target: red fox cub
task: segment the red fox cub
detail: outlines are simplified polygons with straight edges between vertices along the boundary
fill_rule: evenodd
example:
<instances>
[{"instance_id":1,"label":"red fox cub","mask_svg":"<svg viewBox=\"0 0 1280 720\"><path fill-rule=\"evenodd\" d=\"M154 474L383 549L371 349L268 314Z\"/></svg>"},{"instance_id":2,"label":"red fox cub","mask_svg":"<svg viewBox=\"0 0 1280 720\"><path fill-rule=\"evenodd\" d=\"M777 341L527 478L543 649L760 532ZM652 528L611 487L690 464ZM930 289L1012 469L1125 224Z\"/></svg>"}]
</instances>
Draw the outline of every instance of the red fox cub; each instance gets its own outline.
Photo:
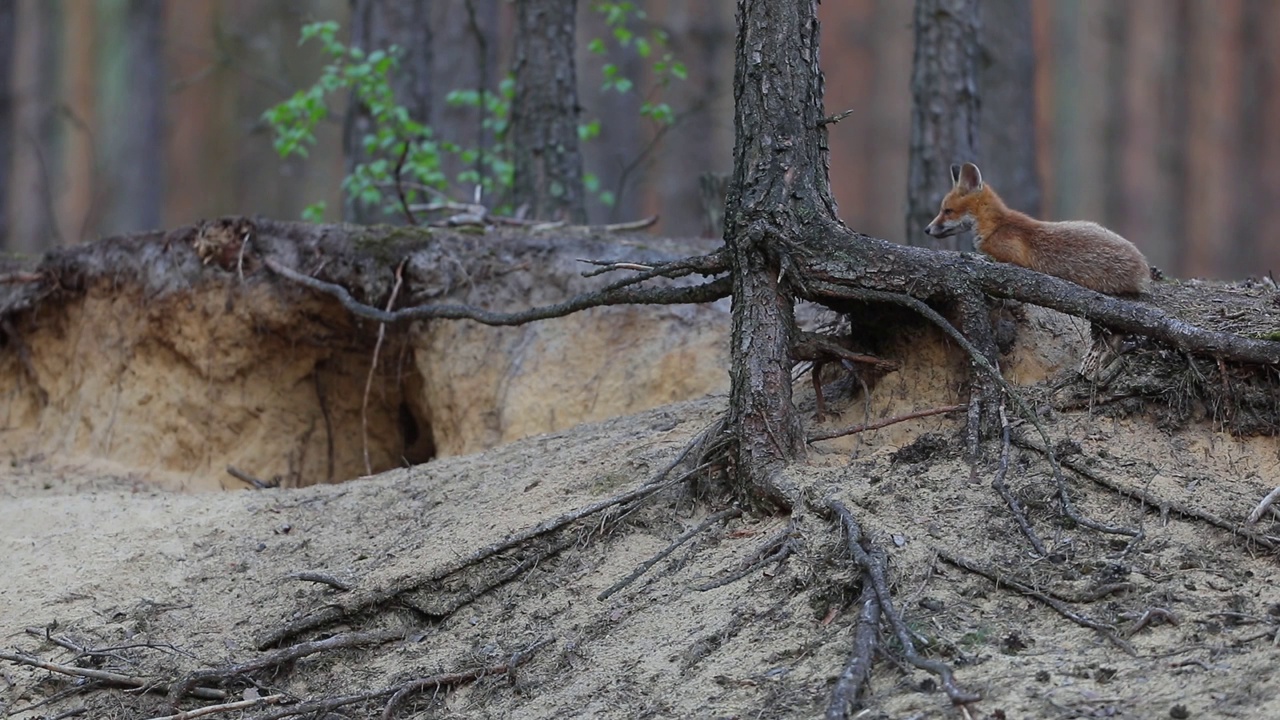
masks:
<instances>
[{"instance_id":1,"label":"red fox cub","mask_svg":"<svg viewBox=\"0 0 1280 720\"><path fill-rule=\"evenodd\" d=\"M965 230L975 230L977 249L997 261L1013 264L1065 279L1100 292L1115 295L1142 293L1149 288L1151 270L1143 254L1128 240L1096 223L1085 221L1045 222L1008 208L992 188L984 184L978 167L970 162L961 166L951 165L953 188L944 198L938 215L924 231L935 238L947 237Z\"/></svg>"}]
</instances>

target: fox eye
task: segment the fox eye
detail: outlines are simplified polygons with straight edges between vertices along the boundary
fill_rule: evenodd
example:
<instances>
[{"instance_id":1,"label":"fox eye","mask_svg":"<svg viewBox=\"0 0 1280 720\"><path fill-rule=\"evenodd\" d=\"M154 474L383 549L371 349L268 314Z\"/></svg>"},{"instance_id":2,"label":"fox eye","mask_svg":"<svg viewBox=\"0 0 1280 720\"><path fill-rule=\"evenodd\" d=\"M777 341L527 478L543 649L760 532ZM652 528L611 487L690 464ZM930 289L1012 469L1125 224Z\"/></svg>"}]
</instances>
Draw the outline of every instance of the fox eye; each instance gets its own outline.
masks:
<instances>
[{"instance_id":1,"label":"fox eye","mask_svg":"<svg viewBox=\"0 0 1280 720\"><path fill-rule=\"evenodd\" d=\"M945 208L943 212L944 212L944 215L954 215L954 210L951 208Z\"/></svg>"}]
</instances>

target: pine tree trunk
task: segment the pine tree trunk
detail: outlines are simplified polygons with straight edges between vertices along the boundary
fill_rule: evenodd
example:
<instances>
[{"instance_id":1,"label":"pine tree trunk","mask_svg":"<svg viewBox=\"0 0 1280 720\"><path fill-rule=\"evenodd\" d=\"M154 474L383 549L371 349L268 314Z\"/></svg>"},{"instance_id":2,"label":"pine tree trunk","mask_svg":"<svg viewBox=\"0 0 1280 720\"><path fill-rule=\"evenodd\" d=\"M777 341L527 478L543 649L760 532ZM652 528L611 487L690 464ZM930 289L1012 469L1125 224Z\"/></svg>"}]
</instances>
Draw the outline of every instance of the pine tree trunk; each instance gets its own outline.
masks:
<instances>
[{"instance_id":1,"label":"pine tree trunk","mask_svg":"<svg viewBox=\"0 0 1280 720\"><path fill-rule=\"evenodd\" d=\"M982 159L983 175L999 188L1002 198L1012 207L1039 217L1043 214L1041 189L1036 161L1037 157L1034 77L1036 64L1033 42L1032 8L1029 0L983 0L981 29L980 84L981 100L984 108L979 125L979 146L984 152Z\"/></svg>"},{"instance_id":2,"label":"pine tree trunk","mask_svg":"<svg viewBox=\"0 0 1280 720\"><path fill-rule=\"evenodd\" d=\"M13 79L14 69L14 38L16 22L16 2L0 2L0 249L8 248L10 235L8 205L13 153L14 105Z\"/></svg>"},{"instance_id":3,"label":"pine tree trunk","mask_svg":"<svg viewBox=\"0 0 1280 720\"><path fill-rule=\"evenodd\" d=\"M107 130L97 148L100 160L108 169L109 191L99 232L103 234L134 232L160 227L165 188L163 150L165 106L167 97L165 86L163 19L165 5L159 0L127 0L119 14L108 12L109 37L118 38L121 44L116 51L124 55L120 66L103 68L100 82L120 82L123 92L107 96L103 116Z\"/></svg>"},{"instance_id":4,"label":"pine tree trunk","mask_svg":"<svg viewBox=\"0 0 1280 720\"><path fill-rule=\"evenodd\" d=\"M578 134L578 105L574 51L576 0L518 0L517 5L516 52L514 61L515 95L512 107L510 138L514 162L513 202L517 208L526 207L529 218L563 220L579 224L586 222L582 163Z\"/></svg>"},{"instance_id":5,"label":"pine tree trunk","mask_svg":"<svg viewBox=\"0 0 1280 720\"><path fill-rule=\"evenodd\" d=\"M917 0L915 10L915 49L912 77L912 121L907 200L906 235L907 243L953 249L971 249L970 240L959 236L937 240L925 234L924 229L936 214L942 197L951 187L950 164L979 161L979 98L978 94L979 0Z\"/></svg>"},{"instance_id":6,"label":"pine tree trunk","mask_svg":"<svg viewBox=\"0 0 1280 720\"><path fill-rule=\"evenodd\" d=\"M433 78L433 45L429 0L351 0L350 45L367 51L388 50L393 44L400 49L398 66L392 78L392 86L397 102L408 110L411 119L426 124L431 122ZM350 175L355 167L378 159L364 151L362 139L372 131L372 119L368 111L353 94L345 118L343 141L345 175ZM344 221L365 224L377 222L404 222L403 216L387 216L376 207L362 204L350 197L344 197L343 216ZM394 164L399 158L385 158Z\"/></svg>"},{"instance_id":7,"label":"pine tree trunk","mask_svg":"<svg viewBox=\"0 0 1280 720\"><path fill-rule=\"evenodd\" d=\"M725 236L734 276L730 427L736 442L736 469L741 492L750 499L786 506L795 502L795 493L781 480L780 468L804 455L803 431L792 400L791 347L794 330L794 298L782 265L785 257L799 247L805 237L837 223L827 177L828 155L822 123L823 77L818 64L819 32L815 0L740 0L734 82L735 118L734 174L727 200Z\"/></svg>"}]
</instances>

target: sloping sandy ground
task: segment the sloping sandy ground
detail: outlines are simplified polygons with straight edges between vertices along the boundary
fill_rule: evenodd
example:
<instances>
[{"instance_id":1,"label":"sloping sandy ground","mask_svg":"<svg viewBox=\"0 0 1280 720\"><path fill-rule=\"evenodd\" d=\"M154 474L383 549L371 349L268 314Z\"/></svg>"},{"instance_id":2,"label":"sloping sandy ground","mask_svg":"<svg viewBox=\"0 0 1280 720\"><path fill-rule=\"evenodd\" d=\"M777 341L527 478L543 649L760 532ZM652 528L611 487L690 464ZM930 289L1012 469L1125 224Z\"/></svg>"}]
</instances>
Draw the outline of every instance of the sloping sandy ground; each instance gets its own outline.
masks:
<instances>
[{"instance_id":1,"label":"sloping sandy ground","mask_svg":"<svg viewBox=\"0 0 1280 720\"><path fill-rule=\"evenodd\" d=\"M6 467L0 480L0 644L64 663L74 654L24 630L31 627L86 647L119 647L104 663L131 675L166 675L255 658L258 640L287 622L455 560L523 528L645 482L716 416L726 400L711 397L334 486L211 495L176 495L145 490L116 469L29 463ZM1275 554L1202 522L1154 511L1074 475L1070 489L1082 512L1100 521L1143 528L1146 538L1126 557L1124 538L1101 535L1058 519L1046 463L1038 454L1012 449L1009 482L1053 554L1037 560L990 484L997 453L971 478L953 443L918 442L894 456L911 437L953 434L959 420L940 416L897 425L899 443L867 435L857 455L818 448L794 473L816 501L832 495L846 502L889 556L898 604L924 651L955 666L959 684L984 695L967 716L996 718L1177 717L1280 718L1280 652L1274 642L1280 607ZM721 506L714 493L695 498L675 487L618 523L583 522L571 547L474 601L444 615L457 588L442 587L299 640L352 629L399 628L404 637L376 647L314 655L281 672L256 675L262 694L278 690L303 699L369 691L422 675L493 665L542 638L551 642L513 675L487 678L453 692L414 696L397 716L462 718L813 717L821 713L850 647L856 589L833 524L806 507L795 513L796 554L723 587L700 592L695 587L732 571L787 525L787 519L745 516L700 534L627 589L602 602L595 596ZM1050 432L1081 444L1073 459L1117 483L1238 522L1280 477L1280 455L1275 438L1242 440L1199 427L1166 434L1143 420L1051 413ZM83 706L95 718L141 718L168 714L162 697L99 689L39 704L72 684L69 678L6 663L0 676L0 708L14 718L46 718ZM939 550L995 566L1060 597L1083 597L1096 588L1123 582L1122 589L1071 607L1083 615L1127 629L1148 609L1169 613L1115 643L1028 598L938 559ZM962 717L925 673L879 662L866 700L867 718ZM302 570L328 573L354 586L350 592L289 578ZM377 717L382 705L371 702L330 717ZM1280 534L1270 517L1254 530Z\"/></svg>"}]
</instances>

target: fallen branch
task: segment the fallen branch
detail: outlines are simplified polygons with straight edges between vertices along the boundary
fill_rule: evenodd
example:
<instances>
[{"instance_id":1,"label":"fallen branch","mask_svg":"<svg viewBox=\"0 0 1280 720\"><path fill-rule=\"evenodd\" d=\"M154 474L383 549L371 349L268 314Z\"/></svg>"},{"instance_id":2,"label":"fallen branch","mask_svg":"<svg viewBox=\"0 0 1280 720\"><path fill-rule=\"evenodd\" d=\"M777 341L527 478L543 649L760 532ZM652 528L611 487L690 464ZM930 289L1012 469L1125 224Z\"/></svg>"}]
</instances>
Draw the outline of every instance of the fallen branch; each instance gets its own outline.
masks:
<instances>
[{"instance_id":1,"label":"fallen branch","mask_svg":"<svg viewBox=\"0 0 1280 720\"><path fill-rule=\"evenodd\" d=\"M149 720L190 720L232 710L243 710L281 702L286 696L281 693L257 698L204 707L169 715L152 718Z\"/></svg>"},{"instance_id":2,"label":"fallen branch","mask_svg":"<svg viewBox=\"0 0 1280 720\"><path fill-rule=\"evenodd\" d=\"M949 405L909 413L869 423L865 423L829 431L825 431L811 434L806 441L810 443L842 437L867 431L879 429L908 420L953 412L963 409L965 405Z\"/></svg>"},{"instance_id":3,"label":"fallen branch","mask_svg":"<svg viewBox=\"0 0 1280 720\"><path fill-rule=\"evenodd\" d=\"M141 689L146 692L165 693L170 692L170 686L150 678L131 676L108 671L62 665L46 661L30 655L0 651L0 660L5 660L66 675L93 679L116 686ZM203 687L188 687L182 693L196 698L218 700L223 700L228 696L224 691Z\"/></svg>"}]
</instances>

